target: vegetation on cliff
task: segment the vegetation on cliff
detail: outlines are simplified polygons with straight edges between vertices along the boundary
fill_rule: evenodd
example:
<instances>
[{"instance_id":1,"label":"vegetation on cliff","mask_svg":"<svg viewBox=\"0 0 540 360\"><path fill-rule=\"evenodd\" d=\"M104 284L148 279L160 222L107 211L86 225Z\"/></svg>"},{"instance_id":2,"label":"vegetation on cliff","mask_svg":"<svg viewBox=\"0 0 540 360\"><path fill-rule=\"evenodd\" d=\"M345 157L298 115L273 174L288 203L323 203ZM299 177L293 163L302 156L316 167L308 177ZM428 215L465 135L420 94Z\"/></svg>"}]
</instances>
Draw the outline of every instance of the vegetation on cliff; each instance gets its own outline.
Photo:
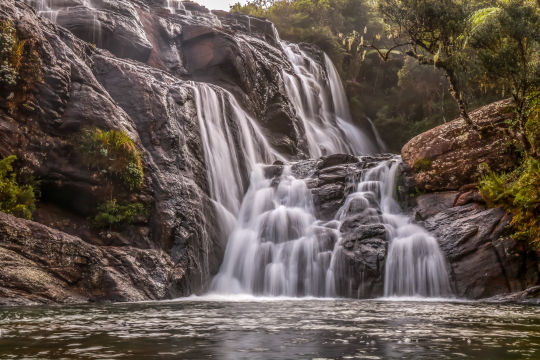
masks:
<instances>
[{"instance_id":1,"label":"vegetation on cliff","mask_svg":"<svg viewBox=\"0 0 540 360\"><path fill-rule=\"evenodd\" d=\"M141 154L134 142L125 132L116 130L102 130L97 128L85 129L81 138L79 151L84 164L92 169L98 170L111 184L110 199L97 207L96 214L92 219L93 225L97 228L116 228L122 225L133 223L137 217L147 217L147 212L143 204L136 202L120 202L114 197L112 182L116 180L122 183L126 191L121 191L122 195L128 195L142 186L144 175Z\"/></svg>"},{"instance_id":2,"label":"vegetation on cliff","mask_svg":"<svg viewBox=\"0 0 540 360\"><path fill-rule=\"evenodd\" d=\"M81 138L80 151L83 163L90 168L99 170L105 176L110 180L115 179L121 180L126 187L130 190L135 190L141 187L144 177L141 155L132 139L124 132L116 130L110 130L106 131L96 128L85 130Z\"/></svg>"},{"instance_id":3,"label":"vegetation on cliff","mask_svg":"<svg viewBox=\"0 0 540 360\"><path fill-rule=\"evenodd\" d=\"M132 223L139 217L146 217L148 214L143 204L139 203L131 203L127 202L123 203L119 203L115 198L100 205L97 210L98 211L93 220L93 224L98 228L113 228Z\"/></svg>"},{"instance_id":4,"label":"vegetation on cliff","mask_svg":"<svg viewBox=\"0 0 540 360\"><path fill-rule=\"evenodd\" d=\"M33 112L32 97L31 89L35 83L42 80L41 65L41 61L33 39L21 40L11 22L1 22L0 27L0 105L4 107L12 114L22 106Z\"/></svg>"},{"instance_id":5,"label":"vegetation on cliff","mask_svg":"<svg viewBox=\"0 0 540 360\"><path fill-rule=\"evenodd\" d=\"M12 165L17 159L15 155L12 155L0 160L0 211L27 219L32 219L32 214L35 209L36 198L34 189L32 185L20 185L17 181L17 176Z\"/></svg>"}]
</instances>

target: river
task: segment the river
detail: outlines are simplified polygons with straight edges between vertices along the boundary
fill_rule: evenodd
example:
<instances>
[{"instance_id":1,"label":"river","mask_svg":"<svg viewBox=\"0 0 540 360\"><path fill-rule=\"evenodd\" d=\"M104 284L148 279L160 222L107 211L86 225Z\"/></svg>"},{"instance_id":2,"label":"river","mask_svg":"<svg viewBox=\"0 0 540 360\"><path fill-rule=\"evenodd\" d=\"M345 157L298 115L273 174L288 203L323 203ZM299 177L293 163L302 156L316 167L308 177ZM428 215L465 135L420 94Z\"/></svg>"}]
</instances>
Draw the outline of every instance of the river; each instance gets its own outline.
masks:
<instances>
[{"instance_id":1,"label":"river","mask_svg":"<svg viewBox=\"0 0 540 360\"><path fill-rule=\"evenodd\" d=\"M98 305L12 307L0 309L0 359L251 359L481 359L540 359L540 307L524 305L437 301L316 299L233 297L219 297L182 298L176 301Z\"/></svg>"}]
</instances>

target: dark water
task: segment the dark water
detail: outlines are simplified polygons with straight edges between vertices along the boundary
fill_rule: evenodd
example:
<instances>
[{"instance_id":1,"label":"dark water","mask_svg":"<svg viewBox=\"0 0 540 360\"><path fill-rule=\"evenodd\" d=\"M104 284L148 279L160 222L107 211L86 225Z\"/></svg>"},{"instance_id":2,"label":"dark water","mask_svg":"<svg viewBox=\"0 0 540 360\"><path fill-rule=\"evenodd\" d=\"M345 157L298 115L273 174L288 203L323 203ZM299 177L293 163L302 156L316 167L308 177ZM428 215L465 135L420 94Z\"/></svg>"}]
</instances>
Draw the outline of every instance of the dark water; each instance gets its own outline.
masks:
<instances>
[{"instance_id":1,"label":"dark water","mask_svg":"<svg viewBox=\"0 0 540 360\"><path fill-rule=\"evenodd\" d=\"M502 304L395 301L319 300L295 300L249 301L245 298L230 302L215 298L203 300L186 300L173 302L120 304L97 306L21 307L0 309L0 359L112 359L119 358L142 359L402 359L540 359L540 307Z\"/></svg>"}]
</instances>

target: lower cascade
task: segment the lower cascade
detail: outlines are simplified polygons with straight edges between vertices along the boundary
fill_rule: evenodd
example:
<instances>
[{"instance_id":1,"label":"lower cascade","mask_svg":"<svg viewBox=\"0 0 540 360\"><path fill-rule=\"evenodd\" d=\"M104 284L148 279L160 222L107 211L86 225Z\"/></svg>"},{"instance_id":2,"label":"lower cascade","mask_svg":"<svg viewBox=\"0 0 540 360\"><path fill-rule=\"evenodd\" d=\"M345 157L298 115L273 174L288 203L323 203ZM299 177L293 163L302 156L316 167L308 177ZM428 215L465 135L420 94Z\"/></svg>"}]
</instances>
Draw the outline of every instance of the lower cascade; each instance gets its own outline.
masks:
<instances>
[{"instance_id":1,"label":"lower cascade","mask_svg":"<svg viewBox=\"0 0 540 360\"><path fill-rule=\"evenodd\" d=\"M360 172L356 178L350 180L350 193L332 220L326 222L316 218L311 191L308 187L309 178L302 179L296 176L295 164L281 167L269 167L257 166L252 172L250 186L243 200L236 226L230 235L223 263L219 272L211 284L211 291L224 294L239 294L243 293L268 296L367 297L362 282L354 281L344 253L347 240L340 230L346 220L353 216L359 219L367 232L380 231L388 245L384 283L384 296L419 296L444 297L452 295L444 258L434 237L404 215L394 197L397 174L401 162L398 156L378 162Z\"/></svg>"}]
</instances>

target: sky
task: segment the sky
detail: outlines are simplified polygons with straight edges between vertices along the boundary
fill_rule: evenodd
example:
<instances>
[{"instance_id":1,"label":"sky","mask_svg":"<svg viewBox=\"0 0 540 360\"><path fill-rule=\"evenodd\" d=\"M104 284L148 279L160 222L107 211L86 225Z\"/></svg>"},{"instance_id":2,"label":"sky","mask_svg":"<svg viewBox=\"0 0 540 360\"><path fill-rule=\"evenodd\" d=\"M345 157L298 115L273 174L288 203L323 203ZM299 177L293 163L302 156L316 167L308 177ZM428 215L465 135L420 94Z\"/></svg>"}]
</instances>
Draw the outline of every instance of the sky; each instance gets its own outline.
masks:
<instances>
[{"instance_id":1,"label":"sky","mask_svg":"<svg viewBox=\"0 0 540 360\"><path fill-rule=\"evenodd\" d=\"M228 11L231 5L232 5L238 2L242 3L246 3L245 2L244 0L192 0L206 7L211 10L224 10Z\"/></svg>"}]
</instances>

